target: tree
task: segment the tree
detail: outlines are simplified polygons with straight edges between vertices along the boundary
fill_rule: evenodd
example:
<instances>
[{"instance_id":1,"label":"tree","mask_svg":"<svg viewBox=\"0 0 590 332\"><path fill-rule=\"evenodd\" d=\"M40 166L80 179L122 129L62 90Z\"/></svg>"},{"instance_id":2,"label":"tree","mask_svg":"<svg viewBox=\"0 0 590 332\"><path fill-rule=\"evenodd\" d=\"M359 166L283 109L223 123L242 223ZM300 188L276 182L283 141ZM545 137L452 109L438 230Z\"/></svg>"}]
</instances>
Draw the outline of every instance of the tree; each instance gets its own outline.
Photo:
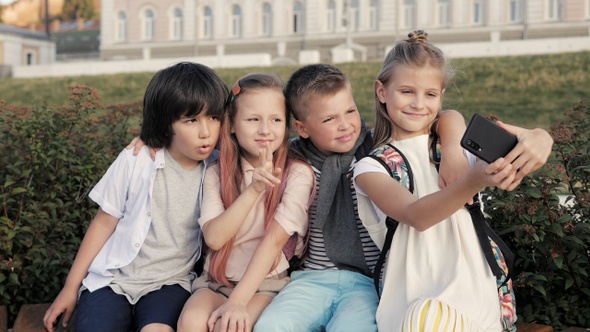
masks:
<instances>
[{"instance_id":1,"label":"tree","mask_svg":"<svg viewBox=\"0 0 590 332\"><path fill-rule=\"evenodd\" d=\"M65 0L62 9L62 18L65 20L75 20L81 18L85 19L89 19L93 18L94 14L94 8L92 0Z\"/></svg>"}]
</instances>

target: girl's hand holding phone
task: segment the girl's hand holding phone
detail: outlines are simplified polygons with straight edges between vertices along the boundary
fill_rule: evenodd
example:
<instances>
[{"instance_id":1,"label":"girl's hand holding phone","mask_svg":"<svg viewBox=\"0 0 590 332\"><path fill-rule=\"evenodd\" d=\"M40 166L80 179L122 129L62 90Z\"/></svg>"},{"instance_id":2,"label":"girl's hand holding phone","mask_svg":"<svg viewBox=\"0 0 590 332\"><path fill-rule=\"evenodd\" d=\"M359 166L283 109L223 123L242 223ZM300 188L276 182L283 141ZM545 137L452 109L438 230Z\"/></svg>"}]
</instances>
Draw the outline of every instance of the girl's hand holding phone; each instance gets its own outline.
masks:
<instances>
[{"instance_id":1,"label":"girl's hand holding phone","mask_svg":"<svg viewBox=\"0 0 590 332\"><path fill-rule=\"evenodd\" d=\"M512 184L516 175L516 170L511 163L510 163L504 158L500 158L490 164L482 160L478 160L473 168L480 174L480 178L483 182L483 187L494 186L504 190Z\"/></svg>"}]
</instances>

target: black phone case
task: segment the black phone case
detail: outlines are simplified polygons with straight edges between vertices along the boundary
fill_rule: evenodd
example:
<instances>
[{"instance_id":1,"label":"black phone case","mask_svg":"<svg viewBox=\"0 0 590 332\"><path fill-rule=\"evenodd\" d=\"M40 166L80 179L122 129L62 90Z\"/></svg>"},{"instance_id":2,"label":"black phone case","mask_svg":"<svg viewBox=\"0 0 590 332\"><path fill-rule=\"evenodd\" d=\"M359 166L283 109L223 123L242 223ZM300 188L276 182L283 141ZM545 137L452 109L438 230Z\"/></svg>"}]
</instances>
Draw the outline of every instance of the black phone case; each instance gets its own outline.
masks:
<instances>
[{"instance_id":1,"label":"black phone case","mask_svg":"<svg viewBox=\"0 0 590 332\"><path fill-rule=\"evenodd\" d=\"M517 138L481 115L477 113L473 115L461 140L461 146L488 163L492 163L499 158L507 155L517 144Z\"/></svg>"}]
</instances>

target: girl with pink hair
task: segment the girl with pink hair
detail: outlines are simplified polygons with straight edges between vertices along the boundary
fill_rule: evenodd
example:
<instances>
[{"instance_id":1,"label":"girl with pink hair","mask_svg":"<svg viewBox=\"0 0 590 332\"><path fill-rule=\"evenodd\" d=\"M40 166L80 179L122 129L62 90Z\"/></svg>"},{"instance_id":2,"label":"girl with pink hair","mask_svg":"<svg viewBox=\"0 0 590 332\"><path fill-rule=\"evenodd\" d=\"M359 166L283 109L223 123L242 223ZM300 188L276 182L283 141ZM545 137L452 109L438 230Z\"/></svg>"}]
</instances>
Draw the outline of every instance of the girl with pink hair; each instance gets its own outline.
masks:
<instances>
[{"instance_id":1,"label":"girl with pink hair","mask_svg":"<svg viewBox=\"0 0 590 332\"><path fill-rule=\"evenodd\" d=\"M258 317L276 294L289 282L288 271L290 258L301 254L308 227L307 211L315 180L311 168L288 149L289 127L289 115L286 109L282 83L277 77L269 74L249 74L238 81L232 88L220 136L220 161L207 170L203 188L203 207L199 221L208 250L203 275L193 282L193 294L186 303L178 323L178 331L250 331Z\"/></svg>"}]
</instances>

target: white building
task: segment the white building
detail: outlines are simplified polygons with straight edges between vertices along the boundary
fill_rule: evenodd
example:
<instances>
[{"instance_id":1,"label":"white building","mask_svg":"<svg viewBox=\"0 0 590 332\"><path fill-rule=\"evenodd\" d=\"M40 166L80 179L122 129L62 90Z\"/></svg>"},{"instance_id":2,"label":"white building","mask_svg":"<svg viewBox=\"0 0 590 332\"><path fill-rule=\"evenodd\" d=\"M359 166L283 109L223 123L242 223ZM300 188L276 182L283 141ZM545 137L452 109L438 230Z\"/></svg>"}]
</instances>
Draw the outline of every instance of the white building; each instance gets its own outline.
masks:
<instances>
[{"instance_id":1,"label":"white building","mask_svg":"<svg viewBox=\"0 0 590 332\"><path fill-rule=\"evenodd\" d=\"M409 31L421 29L429 33L431 41L442 44L473 42L512 41L575 37L588 37L590 28L590 0L173 0L163 1L141 0L101 0L101 57L105 60L181 58L186 57L221 56L255 53L268 53L274 64L282 63L333 62L359 60L380 60L395 40L406 36ZM584 39L590 48L590 38Z\"/></svg>"},{"instance_id":2,"label":"white building","mask_svg":"<svg viewBox=\"0 0 590 332\"><path fill-rule=\"evenodd\" d=\"M28 30L0 24L0 77L9 76L12 66L29 66L43 64L49 64L55 62L55 44L45 33L35 32Z\"/></svg>"}]
</instances>

